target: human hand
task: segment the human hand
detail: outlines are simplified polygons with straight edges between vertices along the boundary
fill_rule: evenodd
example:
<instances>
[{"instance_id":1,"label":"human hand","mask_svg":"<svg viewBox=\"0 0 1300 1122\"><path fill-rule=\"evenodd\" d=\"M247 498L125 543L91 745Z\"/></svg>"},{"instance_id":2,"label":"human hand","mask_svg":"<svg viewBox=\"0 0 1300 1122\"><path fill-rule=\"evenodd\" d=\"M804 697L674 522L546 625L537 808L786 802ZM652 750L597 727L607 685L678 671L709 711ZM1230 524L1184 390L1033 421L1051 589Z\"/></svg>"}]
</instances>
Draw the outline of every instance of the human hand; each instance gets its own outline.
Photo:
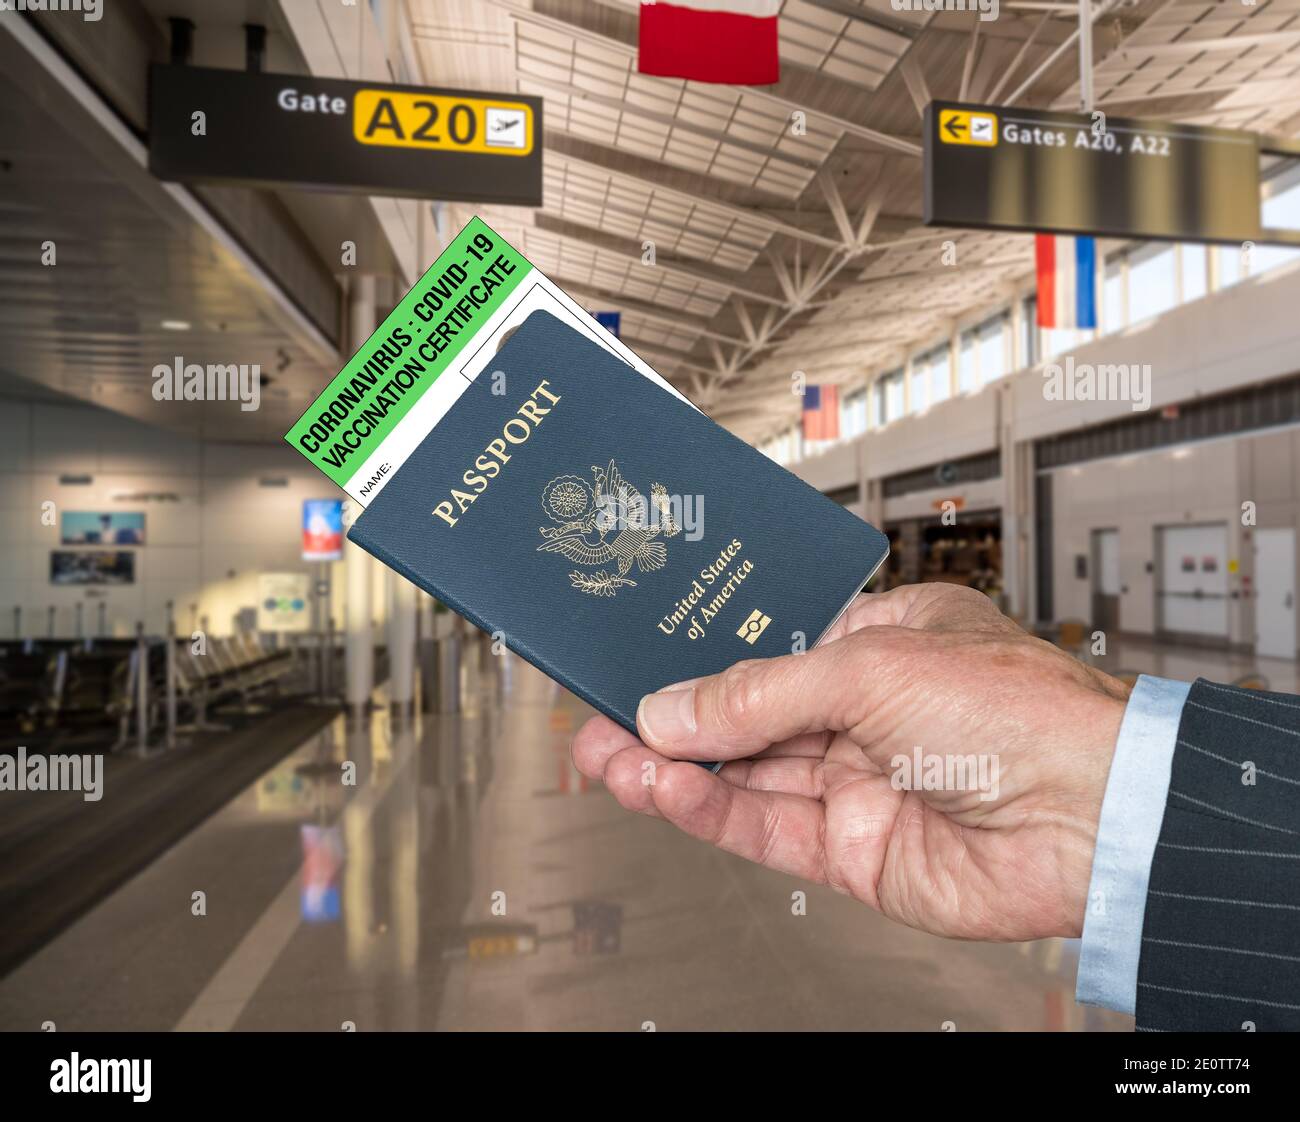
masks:
<instances>
[{"instance_id":1,"label":"human hand","mask_svg":"<svg viewBox=\"0 0 1300 1122\"><path fill-rule=\"evenodd\" d=\"M938 935L985 940L1019 940L1081 934L1100 808L1129 687L1021 630L979 592L937 582L860 596L819 646L801 654L739 663L718 675L670 686L643 699L638 714L639 739L602 715L586 723L573 742L573 760L583 774L602 780L623 807L666 820L687 833L750 860L845 892L903 923ZM925 757L985 757L987 789L904 790L892 780L919 747ZM684 760L726 760L717 776Z\"/></svg>"}]
</instances>

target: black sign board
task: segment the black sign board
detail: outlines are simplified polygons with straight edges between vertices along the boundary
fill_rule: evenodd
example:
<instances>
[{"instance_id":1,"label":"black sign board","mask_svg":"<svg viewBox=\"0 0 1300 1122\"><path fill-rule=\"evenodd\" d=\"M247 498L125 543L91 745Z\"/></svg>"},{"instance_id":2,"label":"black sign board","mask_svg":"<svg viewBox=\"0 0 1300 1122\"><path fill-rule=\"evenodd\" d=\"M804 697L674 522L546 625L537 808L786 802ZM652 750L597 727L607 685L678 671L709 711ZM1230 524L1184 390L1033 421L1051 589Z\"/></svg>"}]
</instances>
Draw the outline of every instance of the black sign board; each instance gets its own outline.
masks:
<instances>
[{"instance_id":1,"label":"black sign board","mask_svg":"<svg viewBox=\"0 0 1300 1122\"><path fill-rule=\"evenodd\" d=\"M924 218L925 224L1163 240L1236 243L1260 239L1260 145L1255 133L1126 118L932 101L926 110L924 128Z\"/></svg>"},{"instance_id":2,"label":"black sign board","mask_svg":"<svg viewBox=\"0 0 1300 1122\"><path fill-rule=\"evenodd\" d=\"M150 70L150 170L161 179L253 183L268 186L316 187L349 192L531 206L542 204L542 102L540 98L173 65L154 64Z\"/></svg>"}]
</instances>

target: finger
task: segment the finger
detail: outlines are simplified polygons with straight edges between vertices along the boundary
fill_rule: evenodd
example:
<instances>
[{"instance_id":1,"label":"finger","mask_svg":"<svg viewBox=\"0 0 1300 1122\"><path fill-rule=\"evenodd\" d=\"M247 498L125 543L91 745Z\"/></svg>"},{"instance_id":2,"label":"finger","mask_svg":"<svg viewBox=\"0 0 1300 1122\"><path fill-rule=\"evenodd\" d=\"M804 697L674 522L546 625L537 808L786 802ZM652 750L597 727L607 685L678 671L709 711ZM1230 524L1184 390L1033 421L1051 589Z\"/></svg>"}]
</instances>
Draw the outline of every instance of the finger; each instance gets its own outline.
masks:
<instances>
[{"instance_id":1,"label":"finger","mask_svg":"<svg viewBox=\"0 0 1300 1122\"><path fill-rule=\"evenodd\" d=\"M660 817L652 792L659 768L671 763L638 742L611 756L605 766L603 781L607 789L624 809L654 817Z\"/></svg>"},{"instance_id":2,"label":"finger","mask_svg":"<svg viewBox=\"0 0 1300 1122\"><path fill-rule=\"evenodd\" d=\"M733 761L724 765L718 773L721 778L735 786L752 791L770 791L821 800L825 792L824 773L821 758L785 757Z\"/></svg>"},{"instance_id":3,"label":"finger","mask_svg":"<svg viewBox=\"0 0 1300 1122\"><path fill-rule=\"evenodd\" d=\"M800 654L738 663L718 675L698 680L684 688L664 691L643 697L636 715L641 741L670 758L712 760L744 757L803 734L844 730L856 723L863 706L893 628L873 628Z\"/></svg>"},{"instance_id":4,"label":"finger","mask_svg":"<svg viewBox=\"0 0 1300 1122\"><path fill-rule=\"evenodd\" d=\"M754 755L755 759L794 757L810 757L820 759L824 757L830 744L831 734L825 730L798 735L770 745Z\"/></svg>"},{"instance_id":5,"label":"finger","mask_svg":"<svg viewBox=\"0 0 1300 1122\"><path fill-rule=\"evenodd\" d=\"M896 626L920 630L965 630L1019 632L1020 628L1000 611L987 596L970 588L936 582L901 586L885 593L865 593L856 598L822 642L829 641L866 627Z\"/></svg>"},{"instance_id":6,"label":"finger","mask_svg":"<svg viewBox=\"0 0 1300 1122\"><path fill-rule=\"evenodd\" d=\"M796 795L741 789L694 765L670 762L658 768L653 794L655 804L663 817L691 836L761 865L819 883L825 880L823 837L824 809L819 802Z\"/></svg>"},{"instance_id":7,"label":"finger","mask_svg":"<svg viewBox=\"0 0 1300 1122\"><path fill-rule=\"evenodd\" d=\"M572 761L582 774L602 782L624 809L660 817L646 788L647 777L652 779L655 767L665 762L663 757L644 746L639 739L608 718L598 715L586 722L575 737L571 749Z\"/></svg>"},{"instance_id":8,"label":"finger","mask_svg":"<svg viewBox=\"0 0 1300 1122\"><path fill-rule=\"evenodd\" d=\"M902 626L914 606L918 589L925 586L905 585L883 593L862 593L854 599L846 610L819 642L819 646L866 627L877 626Z\"/></svg>"},{"instance_id":9,"label":"finger","mask_svg":"<svg viewBox=\"0 0 1300 1122\"><path fill-rule=\"evenodd\" d=\"M830 742L830 733L823 731L802 734L770 745L760 752L754 753L755 757L775 757L796 756L823 757ZM705 677L685 680L664 687L658 692L667 693L689 689L706 680Z\"/></svg>"},{"instance_id":10,"label":"finger","mask_svg":"<svg viewBox=\"0 0 1300 1122\"><path fill-rule=\"evenodd\" d=\"M605 716L597 715L588 720L576 734L571 745L571 756L576 769L589 778L602 780L606 764L614 754L640 742L636 736Z\"/></svg>"}]
</instances>

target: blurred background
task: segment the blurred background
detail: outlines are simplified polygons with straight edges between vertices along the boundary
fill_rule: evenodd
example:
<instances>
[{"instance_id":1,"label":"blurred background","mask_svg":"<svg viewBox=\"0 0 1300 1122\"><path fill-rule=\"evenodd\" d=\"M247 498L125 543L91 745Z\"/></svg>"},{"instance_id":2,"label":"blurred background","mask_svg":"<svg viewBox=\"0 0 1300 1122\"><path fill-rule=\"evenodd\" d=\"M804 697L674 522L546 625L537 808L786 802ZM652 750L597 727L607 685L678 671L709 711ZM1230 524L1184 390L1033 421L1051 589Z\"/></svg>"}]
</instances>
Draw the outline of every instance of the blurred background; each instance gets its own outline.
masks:
<instances>
[{"instance_id":1,"label":"blurred background","mask_svg":"<svg viewBox=\"0 0 1300 1122\"><path fill-rule=\"evenodd\" d=\"M892 556L871 587L940 580L978 588L1027 629L1126 680L1147 673L1296 690L1296 531L1300 514L1300 253L1284 234L1236 243L1096 237L1089 317L1044 327L1042 262L1033 233L923 225L923 112L932 99L1157 118L1267 136L1259 177L1263 227L1300 229L1300 3L1005 3L998 12L897 10L888 0L775 1L780 80L746 84L640 72L637 4L628 0L106 0L57 12L0 12L0 753L103 757L102 793L0 790L0 1029L231 1029L1130 1029L1132 1020L1074 1004L1078 943L960 944L894 927L855 902L715 852L622 810L572 769L567 749L587 707L345 541L343 497L282 436L470 216L477 214L717 421L889 536ZM493 184L431 178L413 193L364 187L366 149L353 152L357 183L268 183L251 155L279 125L247 115L224 143L225 172L169 179L151 172L150 64L294 76L301 95L325 78L538 97L538 199L502 202ZM1147 369L1147 400L1066 400L1045 394L1044 369L1066 361ZM255 367L258 400L158 400L156 366ZM1026 193L1073 189L1029 179Z\"/></svg>"}]
</instances>

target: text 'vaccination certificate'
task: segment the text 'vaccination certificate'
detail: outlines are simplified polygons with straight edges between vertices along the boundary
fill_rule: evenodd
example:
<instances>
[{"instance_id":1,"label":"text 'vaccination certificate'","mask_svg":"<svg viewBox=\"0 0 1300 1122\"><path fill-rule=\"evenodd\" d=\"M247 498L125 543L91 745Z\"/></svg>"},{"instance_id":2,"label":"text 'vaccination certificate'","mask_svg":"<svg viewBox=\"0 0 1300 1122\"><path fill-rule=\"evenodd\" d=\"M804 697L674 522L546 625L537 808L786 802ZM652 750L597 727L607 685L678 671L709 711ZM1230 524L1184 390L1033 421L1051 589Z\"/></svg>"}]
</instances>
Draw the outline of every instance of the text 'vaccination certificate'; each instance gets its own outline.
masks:
<instances>
[{"instance_id":1,"label":"text 'vaccination certificate'","mask_svg":"<svg viewBox=\"0 0 1300 1122\"><path fill-rule=\"evenodd\" d=\"M680 398L679 393L486 224L476 217L460 232L290 430L285 439L363 507L367 506L471 383L490 370L493 357L510 334L536 310L550 313Z\"/></svg>"}]
</instances>

